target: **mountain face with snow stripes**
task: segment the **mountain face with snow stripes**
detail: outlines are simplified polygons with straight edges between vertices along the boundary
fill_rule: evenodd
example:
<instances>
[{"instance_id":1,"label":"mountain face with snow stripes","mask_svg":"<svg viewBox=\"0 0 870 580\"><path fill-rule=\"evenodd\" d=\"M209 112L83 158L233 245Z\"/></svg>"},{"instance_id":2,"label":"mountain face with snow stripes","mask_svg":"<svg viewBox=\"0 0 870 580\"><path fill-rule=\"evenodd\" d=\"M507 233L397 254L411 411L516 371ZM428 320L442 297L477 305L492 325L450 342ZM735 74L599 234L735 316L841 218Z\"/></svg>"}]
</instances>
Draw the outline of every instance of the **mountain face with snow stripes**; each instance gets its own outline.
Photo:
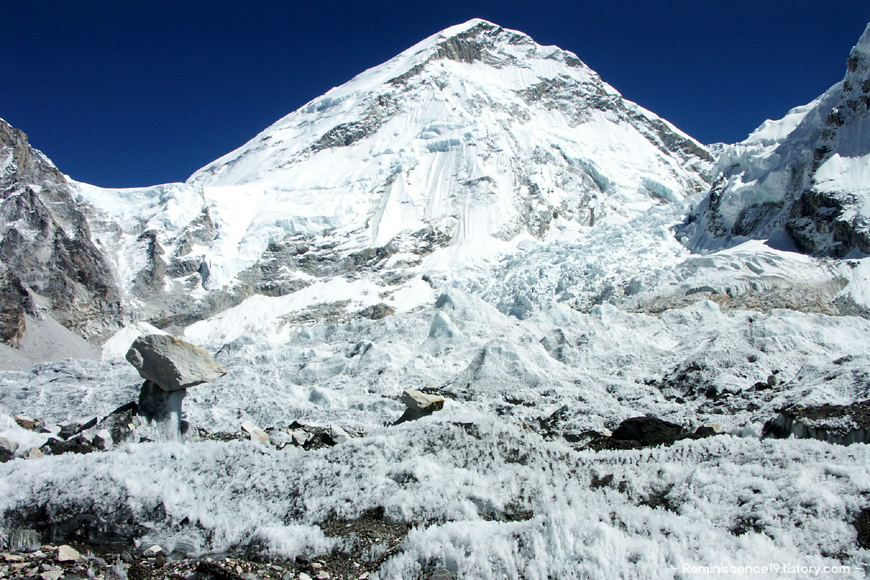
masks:
<instances>
[{"instance_id":1,"label":"mountain face with snow stripes","mask_svg":"<svg viewBox=\"0 0 870 580\"><path fill-rule=\"evenodd\" d=\"M134 190L107 190L73 183L81 201L93 207L96 237L118 265L118 281L132 306L142 316L162 324L190 322L256 294L282 297L326 276L386 268L399 278L416 268L421 272L453 272L487 263L524 240L543 240L559 229L629 219L655 206L677 202L707 189L713 159L706 149L670 124L624 98L570 52L539 45L525 35L478 19L436 34L288 115L246 144L195 173L187 182Z\"/></svg>"}]
</instances>

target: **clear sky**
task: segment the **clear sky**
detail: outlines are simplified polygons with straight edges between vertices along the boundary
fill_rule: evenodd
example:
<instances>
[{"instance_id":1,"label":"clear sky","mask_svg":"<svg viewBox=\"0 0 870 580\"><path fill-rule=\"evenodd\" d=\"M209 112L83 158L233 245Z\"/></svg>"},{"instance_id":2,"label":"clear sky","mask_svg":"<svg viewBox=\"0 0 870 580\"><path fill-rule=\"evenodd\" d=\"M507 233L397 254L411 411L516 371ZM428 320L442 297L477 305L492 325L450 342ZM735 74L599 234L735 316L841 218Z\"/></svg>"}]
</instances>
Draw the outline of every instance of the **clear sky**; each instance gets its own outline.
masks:
<instances>
[{"instance_id":1,"label":"clear sky","mask_svg":"<svg viewBox=\"0 0 870 580\"><path fill-rule=\"evenodd\" d=\"M697 0L521 1L505 0L367 1L79 0L39 0L4 3L0 12L0 116L29 135L31 142L73 178L102 186L129 187L184 180L198 168L243 144L269 125L314 98L441 29L478 17L527 33L540 43L571 50L627 98L666 118L702 142L737 142L767 118L779 118L790 108L812 100L844 76L847 55L870 20L870 0Z\"/></svg>"}]
</instances>

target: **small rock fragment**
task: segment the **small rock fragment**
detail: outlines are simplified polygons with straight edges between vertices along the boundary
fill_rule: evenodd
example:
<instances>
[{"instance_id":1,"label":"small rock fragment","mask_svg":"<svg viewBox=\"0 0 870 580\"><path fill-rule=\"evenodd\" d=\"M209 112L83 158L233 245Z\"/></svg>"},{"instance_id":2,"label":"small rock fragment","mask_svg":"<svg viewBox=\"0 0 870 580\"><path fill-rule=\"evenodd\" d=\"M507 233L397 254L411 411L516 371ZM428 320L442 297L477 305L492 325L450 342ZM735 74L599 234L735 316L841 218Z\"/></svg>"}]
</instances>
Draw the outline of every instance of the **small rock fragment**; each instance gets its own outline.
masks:
<instances>
[{"instance_id":1,"label":"small rock fragment","mask_svg":"<svg viewBox=\"0 0 870 580\"><path fill-rule=\"evenodd\" d=\"M340 425L336 424L330 424L330 434L334 441L338 444L345 443L350 441L351 437Z\"/></svg>"},{"instance_id":2,"label":"small rock fragment","mask_svg":"<svg viewBox=\"0 0 870 580\"><path fill-rule=\"evenodd\" d=\"M332 577L331 576L327 571L321 570L315 575L315 579L318 580L328 580Z\"/></svg>"},{"instance_id":3,"label":"small rock fragment","mask_svg":"<svg viewBox=\"0 0 870 580\"><path fill-rule=\"evenodd\" d=\"M289 445L294 443L293 439L291 435L284 431L278 430L272 430L266 433L269 435L270 443L276 446L280 450Z\"/></svg>"},{"instance_id":4,"label":"small rock fragment","mask_svg":"<svg viewBox=\"0 0 870 580\"><path fill-rule=\"evenodd\" d=\"M35 430L39 423L35 420L27 416L23 415L17 415L13 417L17 424L23 428L29 430Z\"/></svg>"},{"instance_id":5,"label":"small rock fragment","mask_svg":"<svg viewBox=\"0 0 870 580\"><path fill-rule=\"evenodd\" d=\"M152 545L142 553L147 557L153 557L162 552L163 548L158 545Z\"/></svg>"},{"instance_id":6,"label":"small rock fragment","mask_svg":"<svg viewBox=\"0 0 870 580\"><path fill-rule=\"evenodd\" d=\"M300 572L299 575L298 580L312 580L312 578L307 574L303 572Z\"/></svg>"},{"instance_id":7,"label":"small rock fragment","mask_svg":"<svg viewBox=\"0 0 870 580\"><path fill-rule=\"evenodd\" d=\"M64 574L62 570L52 570L46 571L41 573L40 576L41 580L58 580L62 578Z\"/></svg>"},{"instance_id":8,"label":"small rock fragment","mask_svg":"<svg viewBox=\"0 0 870 580\"><path fill-rule=\"evenodd\" d=\"M57 550L56 560L59 562L75 562L81 559L81 554L75 549L68 545L60 545Z\"/></svg>"},{"instance_id":9,"label":"small rock fragment","mask_svg":"<svg viewBox=\"0 0 870 580\"><path fill-rule=\"evenodd\" d=\"M39 448L35 447L34 447L32 448L31 448L28 454L28 459L37 459L45 457L45 455Z\"/></svg>"},{"instance_id":10,"label":"small rock fragment","mask_svg":"<svg viewBox=\"0 0 870 580\"><path fill-rule=\"evenodd\" d=\"M428 580L453 580L456 578L456 574L444 568L437 568L431 572L428 577Z\"/></svg>"},{"instance_id":11,"label":"small rock fragment","mask_svg":"<svg viewBox=\"0 0 870 580\"><path fill-rule=\"evenodd\" d=\"M11 460L14 456L19 446L18 444L8 439L0 437L0 463Z\"/></svg>"},{"instance_id":12,"label":"small rock fragment","mask_svg":"<svg viewBox=\"0 0 870 580\"><path fill-rule=\"evenodd\" d=\"M294 443L299 446L304 446L312 436L308 432L302 429L295 429L290 432Z\"/></svg>"},{"instance_id":13,"label":"small rock fragment","mask_svg":"<svg viewBox=\"0 0 870 580\"><path fill-rule=\"evenodd\" d=\"M94 436L93 443L94 447L106 451L110 450L113 446L113 441L112 436L108 429L102 429Z\"/></svg>"},{"instance_id":14,"label":"small rock fragment","mask_svg":"<svg viewBox=\"0 0 870 580\"><path fill-rule=\"evenodd\" d=\"M270 439L269 435L250 421L244 421L241 425L241 429L250 436L251 440L269 443Z\"/></svg>"}]
</instances>

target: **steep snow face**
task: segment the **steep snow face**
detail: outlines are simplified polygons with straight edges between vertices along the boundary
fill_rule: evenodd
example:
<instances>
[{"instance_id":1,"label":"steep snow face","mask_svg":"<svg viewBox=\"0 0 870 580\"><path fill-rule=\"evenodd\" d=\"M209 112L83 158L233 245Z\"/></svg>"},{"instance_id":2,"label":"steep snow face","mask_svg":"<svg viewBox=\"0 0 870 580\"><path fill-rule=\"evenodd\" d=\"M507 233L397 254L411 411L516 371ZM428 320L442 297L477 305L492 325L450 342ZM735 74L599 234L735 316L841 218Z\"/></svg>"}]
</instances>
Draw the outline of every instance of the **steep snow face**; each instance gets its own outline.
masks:
<instances>
[{"instance_id":1,"label":"steep snow face","mask_svg":"<svg viewBox=\"0 0 870 580\"><path fill-rule=\"evenodd\" d=\"M869 26L849 55L845 79L808 105L793 109L782 120L766 122L741 143L725 149L718 161L712 190L698 209L696 222L687 228L685 240L694 250L708 251L743 242L748 238L769 239L775 246L795 245L803 251L818 254L843 256L855 250L870 254L870 106L870 30Z\"/></svg>"},{"instance_id":2,"label":"steep snow face","mask_svg":"<svg viewBox=\"0 0 870 580\"><path fill-rule=\"evenodd\" d=\"M212 189L215 198L234 195L237 190L220 191L220 186L251 186L268 193L264 201L278 212L320 221L310 224L283 224L292 233L311 228L365 226L373 246L385 245L398 233L432 226L448 232L454 243L478 243L492 236L509 240L523 231L539 238L556 215L587 224L612 214L631 215L661 201L674 201L703 188L709 154L694 141L654 115L625 100L571 53L535 44L529 37L477 19L433 36L381 66L364 73L279 121L246 145L197 172L189 181Z\"/></svg>"}]
</instances>

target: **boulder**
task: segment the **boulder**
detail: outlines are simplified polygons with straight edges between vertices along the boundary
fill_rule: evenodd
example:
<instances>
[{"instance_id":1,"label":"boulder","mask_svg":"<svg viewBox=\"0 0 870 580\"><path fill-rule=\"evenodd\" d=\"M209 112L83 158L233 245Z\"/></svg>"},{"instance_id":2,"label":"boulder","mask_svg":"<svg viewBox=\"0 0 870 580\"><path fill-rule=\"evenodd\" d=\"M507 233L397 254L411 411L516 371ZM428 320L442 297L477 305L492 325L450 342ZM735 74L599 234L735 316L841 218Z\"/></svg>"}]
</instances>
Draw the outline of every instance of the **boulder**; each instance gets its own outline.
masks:
<instances>
[{"instance_id":1,"label":"boulder","mask_svg":"<svg viewBox=\"0 0 870 580\"><path fill-rule=\"evenodd\" d=\"M28 430L35 430L39 424L39 422L27 416L21 415L15 415L14 418L15 422L21 427Z\"/></svg>"},{"instance_id":2,"label":"boulder","mask_svg":"<svg viewBox=\"0 0 870 580\"><path fill-rule=\"evenodd\" d=\"M68 545L62 545L57 548L56 560L59 562L75 562L81 560L81 554L75 549Z\"/></svg>"},{"instance_id":3,"label":"boulder","mask_svg":"<svg viewBox=\"0 0 870 580\"><path fill-rule=\"evenodd\" d=\"M142 377L168 392L183 389L216 379L225 374L226 370L205 350L197 346L172 336L152 334L137 338L126 354L126 358L139 372Z\"/></svg>"},{"instance_id":4,"label":"boulder","mask_svg":"<svg viewBox=\"0 0 870 580\"><path fill-rule=\"evenodd\" d=\"M405 404L407 408L405 412L393 425L397 425L404 422L422 418L442 409L445 401L441 396L427 394L419 391L409 389L403 392L400 400Z\"/></svg>"},{"instance_id":5,"label":"boulder","mask_svg":"<svg viewBox=\"0 0 870 580\"><path fill-rule=\"evenodd\" d=\"M409 410L428 413L440 410L443 408L445 400L439 396L427 394L419 391L409 389L403 392L401 400Z\"/></svg>"},{"instance_id":6,"label":"boulder","mask_svg":"<svg viewBox=\"0 0 870 580\"><path fill-rule=\"evenodd\" d=\"M244 421L241 425L241 430L249 435L250 439L254 441L258 441L266 443L270 443L270 436L263 430L250 421Z\"/></svg>"},{"instance_id":7,"label":"boulder","mask_svg":"<svg viewBox=\"0 0 870 580\"><path fill-rule=\"evenodd\" d=\"M334 441L338 444L343 443L350 441L351 437L340 425L336 424L330 424L330 435Z\"/></svg>"}]
</instances>

